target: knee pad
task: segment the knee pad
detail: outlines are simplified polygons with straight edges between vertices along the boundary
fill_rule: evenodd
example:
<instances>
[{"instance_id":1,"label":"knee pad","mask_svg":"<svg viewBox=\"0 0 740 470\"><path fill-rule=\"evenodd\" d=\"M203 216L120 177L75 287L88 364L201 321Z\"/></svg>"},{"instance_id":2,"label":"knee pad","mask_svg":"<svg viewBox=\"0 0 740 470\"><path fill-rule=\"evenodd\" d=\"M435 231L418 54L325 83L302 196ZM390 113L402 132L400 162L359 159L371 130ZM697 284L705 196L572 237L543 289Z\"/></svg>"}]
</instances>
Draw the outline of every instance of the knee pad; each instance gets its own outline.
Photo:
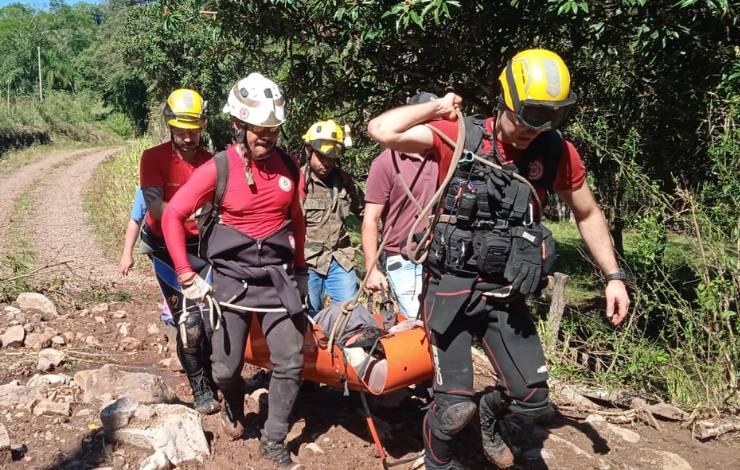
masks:
<instances>
[{"instance_id":1,"label":"knee pad","mask_svg":"<svg viewBox=\"0 0 740 470\"><path fill-rule=\"evenodd\" d=\"M477 407L475 403L468 397L456 395L442 394L436 394L432 407L429 412L429 425L433 433L440 439L448 439L452 436L460 432L471 420L475 415Z\"/></svg>"}]
</instances>

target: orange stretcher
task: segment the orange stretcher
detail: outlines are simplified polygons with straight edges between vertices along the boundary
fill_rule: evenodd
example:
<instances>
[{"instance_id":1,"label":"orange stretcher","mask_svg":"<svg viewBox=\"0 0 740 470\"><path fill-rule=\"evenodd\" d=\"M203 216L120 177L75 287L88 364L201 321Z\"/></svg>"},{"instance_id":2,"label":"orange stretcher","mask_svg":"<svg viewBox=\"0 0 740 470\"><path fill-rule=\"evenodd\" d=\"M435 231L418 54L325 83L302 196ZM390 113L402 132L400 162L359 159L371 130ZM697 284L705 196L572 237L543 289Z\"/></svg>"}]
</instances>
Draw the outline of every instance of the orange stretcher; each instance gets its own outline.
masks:
<instances>
[{"instance_id":1,"label":"orange stretcher","mask_svg":"<svg viewBox=\"0 0 740 470\"><path fill-rule=\"evenodd\" d=\"M330 352L328 348L328 338L319 325L310 322L304 337L304 365L302 376L305 380L342 388L343 387L360 392L367 423L370 433L385 468L386 464L386 454L378 435L367 404L366 393L376 396L432 379L433 367L429 347L429 342L424 328L412 321L405 321L392 328L379 340L385 353L386 359L364 364L361 371L356 370L348 360L340 345L334 344ZM245 350L245 359L248 363L271 370L272 366L265 338L256 315L252 315L250 330Z\"/></svg>"}]
</instances>

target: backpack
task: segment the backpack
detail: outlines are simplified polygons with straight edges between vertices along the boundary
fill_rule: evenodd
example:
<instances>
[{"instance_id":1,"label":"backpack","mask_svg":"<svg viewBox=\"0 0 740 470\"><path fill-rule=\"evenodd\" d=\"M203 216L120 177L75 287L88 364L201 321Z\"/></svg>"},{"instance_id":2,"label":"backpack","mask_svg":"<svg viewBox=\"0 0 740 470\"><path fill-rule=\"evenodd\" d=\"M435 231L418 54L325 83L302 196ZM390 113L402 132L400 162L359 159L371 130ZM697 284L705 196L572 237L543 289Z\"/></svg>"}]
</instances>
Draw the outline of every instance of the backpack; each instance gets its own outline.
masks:
<instances>
[{"instance_id":1,"label":"backpack","mask_svg":"<svg viewBox=\"0 0 740 470\"><path fill-rule=\"evenodd\" d=\"M225 150L216 154L213 158L216 168L216 185L212 201L205 204L196 215L196 221L199 235L198 250L198 256L204 259L209 259L207 254L208 248L208 241L216 224L219 220L220 210L228 182L229 170L230 169L228 152ZM287 168L294 182L295 190L298 190L300 179L299 169L295 162L286 152L279 148L276 148L278 154Z\"/></svg>"}]
</instances>

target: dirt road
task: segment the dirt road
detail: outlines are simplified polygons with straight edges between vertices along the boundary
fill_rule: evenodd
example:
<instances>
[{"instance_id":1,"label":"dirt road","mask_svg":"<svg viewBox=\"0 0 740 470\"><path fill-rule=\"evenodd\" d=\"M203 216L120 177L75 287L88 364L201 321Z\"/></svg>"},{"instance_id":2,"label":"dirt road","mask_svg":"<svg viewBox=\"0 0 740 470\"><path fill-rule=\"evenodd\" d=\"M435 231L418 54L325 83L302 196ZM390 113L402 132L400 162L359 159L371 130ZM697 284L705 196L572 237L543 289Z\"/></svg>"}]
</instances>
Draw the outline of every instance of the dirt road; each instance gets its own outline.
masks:
<instances>
[{"instance_id":1,"label":"dirt road","mask_svg":"<svg viewBox=\"0 0 740 470\"><path fill-rule=\"evenodd\" d=\"M172 350L158 317L161 299L145 266L130 279L122 279L116 270L117 260L107 260L97 246L83 210L82 193L96 165L116 150L100 149L54 154L44 160L17 170L0 181L0 221L13 211L20 195L29 194L34 203L22 223L24 232L38 255L39 266L55 260L69 260L69 269L46 273L50 276L66 276L62 288L76 295L87 287L113 286L127 293L128 300L60 308L60 315L52 318L0 309L0 317L23 325L30 332L66 338L64 344L53 345L67 356L66 366L56 373L70 374L112 363L130 370L151 372L163 376L184 403L192 403L184 377L167 366ZM681 428L678 423L660 421L660 431L638 421L610 424L588 415L611 416L619 410L597 409L586 411L563 406L562 415L539 425L514 425L513 438L518 449L518 469L562 469L585 468L614 469L735 469L740 459L740 437L731 434L703 444L692 438L690 429ZM71 386L45 391L47 399L69 403L68 415L36 415L30 408L2 407L3 395L0 391L0 422L8 431L15 461L6 468L139 468L139 461L151 452L134 447L106 445L99 430L98 404L83 403L80 391ZM306 469L382 468L374 449L356 396L344 397L342 391L323 387L307 387L299 398L287 444L297 459ZM422 450L421 427L426 401L405 392L371 402L377 425L391 461L415 457ZM189 462L179 468L247 469L272 468L268 462L260 460L256 436L265 417L265 396L257 393L247 397L249 432L246 439L232 443L220 434L218 415L203 418L203 426L211 447L211 456L201 463ZM0 349L0 385L16 380L23 384L35 373L38 353L32 348ZM481 457L480 438L474 425L463 431L455 444L456 455L470 468L494 468ZM485 363L479 363L476 381L481 387L494 385ZM248 365L244 373L245 377L256 371ZM0 251L9 241L0 237ZM409 463L395 468L410 469Z\"/></svg>"}]
</instances>

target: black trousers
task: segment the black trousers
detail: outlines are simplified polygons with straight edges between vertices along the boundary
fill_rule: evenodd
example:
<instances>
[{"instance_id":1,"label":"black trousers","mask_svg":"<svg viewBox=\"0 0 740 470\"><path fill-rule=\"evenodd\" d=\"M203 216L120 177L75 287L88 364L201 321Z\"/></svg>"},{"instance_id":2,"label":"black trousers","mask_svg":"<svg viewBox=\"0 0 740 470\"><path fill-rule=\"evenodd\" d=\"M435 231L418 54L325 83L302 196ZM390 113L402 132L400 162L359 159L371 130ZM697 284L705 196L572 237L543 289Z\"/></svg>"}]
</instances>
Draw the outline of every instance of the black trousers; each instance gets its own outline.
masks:
<instances>
[{"instance_id":1,"label":"black trousers","mask_svg":"<svg viewBox=\"0 0 740 470\"><path fill-rule=\"evenodd\" d=\"M188 339L188 348L184 347L181 329L177 328L176 344L177 356L189 379L204 376L210 379L210 343L207 336L209 330L204 327L203 317L206 313L200 304L184 299L177 277L173 262L162 239L151 234L150 229L145 226L142 230L141 237L143 242L148 248L147 253L153 264L156 280L172 314L176 327L183 312L183 302L188 310L187 330L193 333ZM195 246L187 246L192 263L198 262L199 266L194 265L194 269L206 268L205 263L194 257Z\"/></svg>"},{"instance_id":2,"label":"black trousers","mask_svg":"<svg viewBox=\"0 0 740 470\"><path fill-rule=\"evenodd\" d=\"M440 278L429 276L423 307L424 320L427 326L432 315L454 315L445 331L441 333L427 328L435 372L433 385L435 392L434 402L424 423L424 436L428 454L436 464L443 464L450 460L449 442L452 436L439 429L435 429L435 423L444 422L447 417L445 413L452 405L471 400L474 394L471 346L475 337L481 338L487 356L499 379L495 406L500 413L523 412L546 407L548 403L547 372L543 350L533 320L523 299L503 304L474 289L456 290L454 285L440 285ZM459 305L459 311L449 311L450 304ZM459 296L456 301L449 302L455 296Z\"/></svg>"},{"instance_id":3,"label":"black trousers","mask_svg":"<svg viewBox=\"0 0 740 470\"><path fill-rule=\"evenodd\" d=\"M244 352L253 314L257 315L268 346L273 367L268 393L268 415L263 432L269 440L282 441L289 431L289 417L298 394L304 359L302 352L306 322L304 314L289 315L285 313L247 313L224 308L221 327L213 333L211 359L214 382L224 391L225 396L235 393L243 393L243 381L241 374L244 363Z\"/></svg>"}]
</instances>

